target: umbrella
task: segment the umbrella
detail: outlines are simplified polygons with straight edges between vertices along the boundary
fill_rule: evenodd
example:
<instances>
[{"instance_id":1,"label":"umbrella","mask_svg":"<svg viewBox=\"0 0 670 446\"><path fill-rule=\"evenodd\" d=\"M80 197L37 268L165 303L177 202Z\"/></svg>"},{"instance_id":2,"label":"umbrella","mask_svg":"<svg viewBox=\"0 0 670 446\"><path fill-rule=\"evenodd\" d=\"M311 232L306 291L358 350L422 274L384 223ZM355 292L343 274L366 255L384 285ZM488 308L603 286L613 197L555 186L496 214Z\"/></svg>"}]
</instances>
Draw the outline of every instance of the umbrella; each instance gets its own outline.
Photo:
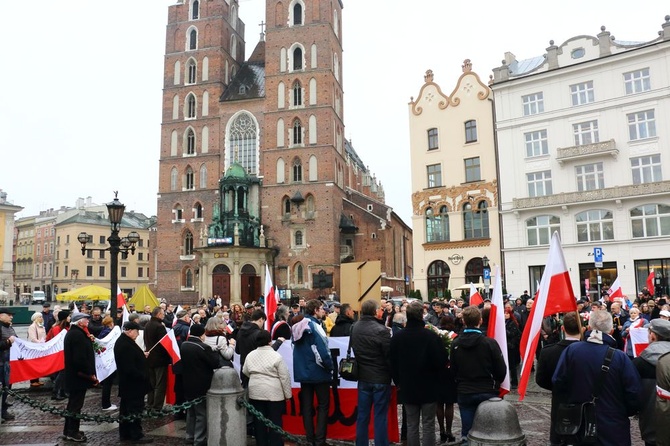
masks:
<instances>
[{"instance_id":1,"label":"umbrella","mask_svg":"<svg viewBox=\"0 0 670 446\"><path fill-rule=\"evenodd\" d=\"M68 301L91 300L93 301L98 300L109 300L111 297L111 293L110 289L95 285L84 286L84 287L59 294L55 297L59 301Z\"/></svg>"},{"instance_id":2,"label":"umbrella","mask_svg":"<svg viewBox=\"0 0 670 446\"><path fill-rule=\"evenodd\" d=\"M8 297L9 295L9 293L3 290L0 290L0 297Z\"/></svg>"},{"instance_id":3,"label":"umbrella","mask_svg":"<svg viewBox=\"0 0 670 446\"><path fill-rule=\"evenodd\" d=\"M452 289L453 290L470 290L470 284L468 283ZM485 284L480 282L476 283L473 283L474 287L477 288L484 288L485 286Z\"/></svg>"},{"instance_id":4,"label":"umbrella","mask_svg":"<svg viewBox=\"0 0 670 446\"><path fill-rule=\"evenodd\" d=\"M391 287L387 286L381 286L380 290L384 293L389 293L394 291L395 290Z\"/></svg>"}]
</instances>

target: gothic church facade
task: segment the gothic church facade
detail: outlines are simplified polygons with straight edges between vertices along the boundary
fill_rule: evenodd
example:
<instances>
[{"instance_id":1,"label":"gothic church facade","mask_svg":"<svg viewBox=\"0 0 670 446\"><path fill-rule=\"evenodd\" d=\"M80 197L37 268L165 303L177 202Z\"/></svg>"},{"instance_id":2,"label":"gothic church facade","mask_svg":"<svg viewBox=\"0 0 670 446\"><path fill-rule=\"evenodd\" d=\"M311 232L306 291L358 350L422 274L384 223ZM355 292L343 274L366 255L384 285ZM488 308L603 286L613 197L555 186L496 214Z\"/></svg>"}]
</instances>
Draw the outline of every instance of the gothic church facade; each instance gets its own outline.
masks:
<instances>
[{"instance_id":1,"label":"gothic church facade","mask_svg":"<svg viewBox=\"0 0 670 446\"><path fill-rule=\"evenodd\" d=\"M342 73L342 2L338 0L266 0L265 29L251 56L245 60L245 30L237 0L185 0L169 7L166 44L156 240L156 285L158 296L174 303L192 303L218 294L227 304L251 302L263 293L266 264L283 296L314 297L339 293L341 263L381 260L381 285L390 286L394 295L406 295L412 272L412 230L385 204L383 188L345 137Z\"/></svg>"}]
</instances>

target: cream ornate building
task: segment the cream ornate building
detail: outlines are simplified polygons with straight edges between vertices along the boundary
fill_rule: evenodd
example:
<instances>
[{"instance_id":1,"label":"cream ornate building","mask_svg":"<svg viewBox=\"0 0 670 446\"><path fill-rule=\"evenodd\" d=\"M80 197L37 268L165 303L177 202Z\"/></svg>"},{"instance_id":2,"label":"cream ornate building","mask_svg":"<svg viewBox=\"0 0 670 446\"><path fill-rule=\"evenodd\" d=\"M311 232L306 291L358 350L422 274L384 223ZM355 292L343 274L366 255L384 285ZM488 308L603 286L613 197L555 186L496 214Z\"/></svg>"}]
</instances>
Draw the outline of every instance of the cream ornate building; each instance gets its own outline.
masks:
<instances>
[{"instance_id":1,"label":"cream ornate building","mask_svg":"<svg viewBox=\"0 0 670 446\"><path fill-rule=\"evenodd\" d=\"M494 70L494 97L500 168L500 194L505 272L508 290L516 294L526 289L532 292L544 269L551 233L559 230L575 294L595 298L599 290L597 275L602 277L602 289L619 277L624 293L631 295L643 288L650 269L657 274L661 290L667 292L670 238L670 144L670 15L666 17L658 38L645 42L619 42L603 27L596 37L582 35L573 37L556 46L552 40L544 55L519 62L512 53L506 53L503 65ZM604 254L602 267L595 269L594 248L600 248Z\"/></svg>"},{"instance_id":2,"label":"cream ornate building","mask_svg":"<svg viewBox=\"0 0 670 446\"><path fill-rule=\"evenodd\" d=\"M500 260L497 176L492 104L490 90L473 70L470 61L465 60L462 73L450 95L446 95L434 81L432 70L427 71L417 99L412 98L408 106L409 112L413 216L414 288L421 291L422 298L445 297L447 290L472 282L476 283L483 279L483 257L488 258L492 269Z\"/></svg>"}]
</instances>

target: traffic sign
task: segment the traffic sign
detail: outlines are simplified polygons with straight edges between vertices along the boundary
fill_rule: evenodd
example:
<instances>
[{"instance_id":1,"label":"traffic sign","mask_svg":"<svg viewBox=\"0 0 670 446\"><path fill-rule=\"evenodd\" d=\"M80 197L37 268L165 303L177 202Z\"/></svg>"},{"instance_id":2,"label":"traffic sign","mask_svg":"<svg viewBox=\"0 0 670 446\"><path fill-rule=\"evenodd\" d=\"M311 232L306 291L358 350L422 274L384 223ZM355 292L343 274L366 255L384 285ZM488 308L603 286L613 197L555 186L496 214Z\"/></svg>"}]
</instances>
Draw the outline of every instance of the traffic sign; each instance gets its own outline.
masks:
<instances>
[{"instance_id":1,"label":"traffic sign","mask_svg":"<svg viewBox=\"0 0 670 446\"><path fill-rule=\"evenodd\" d=\"M486 280L490 280L490 270L489 268L485 268L483 269L484 279Z\"/></svg>"},{"instance_id":2,"label":"traffic sign","mask_svg":"<svg viewBox=\"0 0 670 446\"><path fill-rule=\"evenodd\" d=\"M598 268L602 268L603 266L603 252L601 247L594 247L594 252L593 252L595 267Z\"/></svg>"}]
</instances>

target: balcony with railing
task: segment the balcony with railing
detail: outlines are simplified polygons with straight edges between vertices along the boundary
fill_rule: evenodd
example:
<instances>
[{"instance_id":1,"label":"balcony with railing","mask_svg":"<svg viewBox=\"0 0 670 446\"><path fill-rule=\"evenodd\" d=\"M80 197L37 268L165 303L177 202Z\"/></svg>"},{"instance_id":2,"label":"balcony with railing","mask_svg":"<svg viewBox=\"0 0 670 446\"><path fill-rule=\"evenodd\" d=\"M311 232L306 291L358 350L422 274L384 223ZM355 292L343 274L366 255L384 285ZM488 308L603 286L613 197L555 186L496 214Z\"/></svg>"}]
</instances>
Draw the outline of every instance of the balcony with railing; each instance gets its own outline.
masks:
<instances>
[{"instance_id":1,"label":"balcony with railing","mask_svg":"<svg viewBox=\"0 0 670 446\"><path fill-rule=\"evenodd\" d=\"M611 140L590 144L586 144L563 148L558 148L556 159L559 163L561 165L566 162L579 160L588 158L599 157L603 155L610 155L615 159L617 158L619 151L616 147L615 139L609 139Z\"/></svg>"}]
</instances>

